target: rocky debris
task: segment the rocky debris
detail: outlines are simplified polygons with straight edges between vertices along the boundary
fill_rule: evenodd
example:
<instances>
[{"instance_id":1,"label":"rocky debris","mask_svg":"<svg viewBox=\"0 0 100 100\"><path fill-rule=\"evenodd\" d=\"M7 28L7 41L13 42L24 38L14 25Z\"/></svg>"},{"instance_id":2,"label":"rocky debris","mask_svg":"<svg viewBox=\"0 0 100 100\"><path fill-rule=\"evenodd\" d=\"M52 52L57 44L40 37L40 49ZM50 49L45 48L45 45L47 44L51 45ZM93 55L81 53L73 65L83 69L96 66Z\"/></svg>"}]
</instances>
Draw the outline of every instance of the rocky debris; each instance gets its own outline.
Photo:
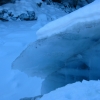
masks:
<instances>
[{"instance_id":1,"label":"rocky debris","mask_svg":"<svg viewBox=\"0 0 100 100\"><path fill-rule=\"evenodd\" d=\"M47 2L47 4L52 4L52 2L57 3L62 5L66 8L75 8L76 9L84 6L94 1L95 0L42 0Z\"/></svg>"},{"instance_id":2,"label":"rocky debris","mask_svg":"<svg viewBox=\"0 0 100 100\"><path fill-rule=\"evenodd\" d=\"M94 1L95 0L42 0L44 3L45 1L47 5L53 5L56 7L54 8L59 8L63 10L64 12L68 14L86 5Z\"/></svg>"},{"instance_id":3,"label":"rocky debris","mask_svg":"<svg viewBox=\"0 0 100 100\"><path fill-rule=\"evenodd\" d=\"M15 17L13 13L8 11L7 9L4 9L0 11L0 20L3 21L17 21L15 20L27 21L36 20L37 19L34 11L26 11L26 12L16 16Z\"/></svg>"}]
</instances>

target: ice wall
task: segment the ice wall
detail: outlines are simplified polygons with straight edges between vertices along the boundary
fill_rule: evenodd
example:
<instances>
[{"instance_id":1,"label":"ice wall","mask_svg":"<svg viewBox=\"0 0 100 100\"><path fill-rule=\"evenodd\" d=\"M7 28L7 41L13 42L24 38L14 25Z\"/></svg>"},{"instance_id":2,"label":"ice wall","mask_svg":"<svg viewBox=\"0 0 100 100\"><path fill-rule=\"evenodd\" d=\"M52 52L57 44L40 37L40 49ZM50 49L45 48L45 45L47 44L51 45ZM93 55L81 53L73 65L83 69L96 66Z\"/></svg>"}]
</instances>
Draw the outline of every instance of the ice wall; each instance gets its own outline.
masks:
<instances>
[{"instance_id":1,"label":"ice wall","mask_svg":"<svg viewBox=\"0 0 100 100\"><path fill-rule=\"evenodd\" d=\"M45 79L42 86L42 94L49 92L57 88L65 85L69 83L72 83L77 81L81 81L84 79L88 80L93 79L99 79L100 77L100 72L99 74L100 66L99 62L100 56L100 40L99 42L100 34L100 24L99 24L96 26L91 28L87 28L87 29L82 31L83 34L87 34L91 33L91 36L86 36L76 35L72 33L66 34L65 32L60 34L55 35L48 38L45 38L37 41L29 45L20 55L13 63L12 68L14 69L18 69L25 72L26 73L31 76L38 76L44 78L46 78ZM58 81L58 87L56 84Z\"/></svg>"},{"instance_id":2,"label":"ice wall","mask_svg":"<svg viewBox=\"0 0 100 100\"><path fill-rule=\"evenodd\" d=\"M13 68L16 69L21 69L19 70L24 71L28 74L32 76L36 76L45 77L55 71L62 67L68 60L75 56L84 52L90 48L92 48L99 40L100 34L100 25L98 22L98 24L94 26L91 28L84 27L83 31L81 28L81 32L77 34L78 33L68 33L64 32L60 34L57 34L48 38L41 39L29 45L21 54L13 63Z\"/></svg>"}]
</instances>

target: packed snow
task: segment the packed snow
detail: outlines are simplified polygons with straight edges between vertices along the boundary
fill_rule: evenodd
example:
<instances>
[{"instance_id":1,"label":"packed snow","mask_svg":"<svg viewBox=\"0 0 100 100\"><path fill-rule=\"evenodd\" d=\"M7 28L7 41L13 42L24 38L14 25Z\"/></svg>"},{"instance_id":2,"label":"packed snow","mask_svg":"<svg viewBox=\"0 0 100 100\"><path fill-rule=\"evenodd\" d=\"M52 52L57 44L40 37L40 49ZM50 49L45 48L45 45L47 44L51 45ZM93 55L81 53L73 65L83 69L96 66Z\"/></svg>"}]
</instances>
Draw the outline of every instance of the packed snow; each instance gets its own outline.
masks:
<instances>
[{"instance_id":1,"label":"packed snow","mask_svg":"<svg viewBox=\"0 0 100 100\"><path fill-rule=\"evenodd\" d=\"M67 85L64 87L57 89L56 90L44 95L40 100L100 100L100 81L88 81L90 82L86 81L81 82L83 83L79 82L78 82L71 84Z\"/></svg>"},{"instance_id":2,"label":"packed snow","mask_svg":"<svg viewBox=\"0 0 100 100\"><path fill-rule=\"evenodd\" d=\"M33 97L40 94L41 84L42 80L40 78L34 77L35 78L27 76L26 74L17 70L12 70L11 65L13 61L27 46L30 43L36 40L36 32L36 28L38 29L41 27L39 26L38 26L35 27L35 25L38 23L36 22L0 22L0 81L0 100L19 100L20 98L27 97ZM34 26L34 29L32 27Z\"/></svg>"},{"instance_id":3,"label":"packed snow","mask_svg":"<svg viewBox=\"0 0 100 100\"><path fill-rule=\"evenodd\" d=\"M99 60L100 58L100 10L98 9L100 5L100 1L98 0L97 0L92 3L74 12L52 22L51 22L43 27L37 31L38 40L37 40L29 45L15 60L12 65L13 70L14 69L18 69L27 74L31 76L37 76L41 77L45 79L42 83L41 94L45 94L56 89L57 88L64 86L67 84L73 83L77 81L88 80L96 80L100 79L100 72L99 74L100 66Z\"/></svg>"}]
</instances>

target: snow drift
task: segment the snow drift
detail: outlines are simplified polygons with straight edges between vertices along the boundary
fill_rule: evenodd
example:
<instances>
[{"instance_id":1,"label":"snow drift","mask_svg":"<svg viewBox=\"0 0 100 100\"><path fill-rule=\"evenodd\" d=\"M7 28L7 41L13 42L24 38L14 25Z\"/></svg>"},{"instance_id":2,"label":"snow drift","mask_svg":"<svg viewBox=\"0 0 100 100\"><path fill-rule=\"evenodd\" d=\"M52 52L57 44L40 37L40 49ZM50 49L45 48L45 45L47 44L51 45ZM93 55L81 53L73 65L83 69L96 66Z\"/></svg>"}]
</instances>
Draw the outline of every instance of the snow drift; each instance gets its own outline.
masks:
<instances>
[{"instance_id":1,"label":"snow drift","mask_svg":"<svg viewBox=\"0 0 100 100\"><path fill-rule=\"evenodd\" d=\"M72 83L78 81L82 81L83 79L87 80L91 80L91 79L95 80L100 79L100 72L99 74L100 66L99 60L100 58L100 10L98 9L100 6L100 1L96 0L96 1L68 15L54 21L48 24L39 30L37 31L38 39L38 40L29 45L16 59L13 63L12 66L13 69L18 69L26 73L31 76L38 76L44 78L45 78L42 85L42 91L41 89L42 94L47 93L57 88L65 85L69 83ZM93 10L90 9L94 8L93 9Z\"/></svg>"}]
</instances>

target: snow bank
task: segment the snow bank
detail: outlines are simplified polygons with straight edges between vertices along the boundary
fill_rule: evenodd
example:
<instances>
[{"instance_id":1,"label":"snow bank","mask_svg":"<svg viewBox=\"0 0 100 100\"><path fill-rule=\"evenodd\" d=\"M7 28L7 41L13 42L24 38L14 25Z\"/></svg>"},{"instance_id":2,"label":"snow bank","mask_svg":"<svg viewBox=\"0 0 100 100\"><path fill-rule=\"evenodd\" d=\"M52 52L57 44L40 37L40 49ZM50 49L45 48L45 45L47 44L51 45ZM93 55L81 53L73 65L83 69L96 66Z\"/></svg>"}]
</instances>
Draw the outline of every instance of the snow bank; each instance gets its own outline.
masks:
<instances>
[{"instance_id":1,"label":"snow bank","mask_svg":"<svg viewBox=\"0 0 100 100\"><path fill-rule=\"evenodd\" d=\"M0 22L0 100L19 100L20 98L27 97L32 97L40 94L41 85L42 81L40 78L34 77L29 77L24 73L17 70L12 70L11 65L13 61L20 53L21 52L26 48L29 43L35 41L36 39L36 30L31 29L32 26L35 25L36 22ZM36 28L40 29L38 27L38 26ZM34 30L34 34L33 32Z\"/></svg>"},{"instance_id":2,"label":"snow bank","mask_svg":"<svg viewBox=\"0 0 100 100\"><path fill-rule=\"evenodd\" d=\"M67 85L64 87L58 89L49 93L50 94L46 94L39 100L100 100L100 81L88 81L90 82L86 81L81 82L83 83L77 82L73 84Z\"/></svg>"}]
</instances>

